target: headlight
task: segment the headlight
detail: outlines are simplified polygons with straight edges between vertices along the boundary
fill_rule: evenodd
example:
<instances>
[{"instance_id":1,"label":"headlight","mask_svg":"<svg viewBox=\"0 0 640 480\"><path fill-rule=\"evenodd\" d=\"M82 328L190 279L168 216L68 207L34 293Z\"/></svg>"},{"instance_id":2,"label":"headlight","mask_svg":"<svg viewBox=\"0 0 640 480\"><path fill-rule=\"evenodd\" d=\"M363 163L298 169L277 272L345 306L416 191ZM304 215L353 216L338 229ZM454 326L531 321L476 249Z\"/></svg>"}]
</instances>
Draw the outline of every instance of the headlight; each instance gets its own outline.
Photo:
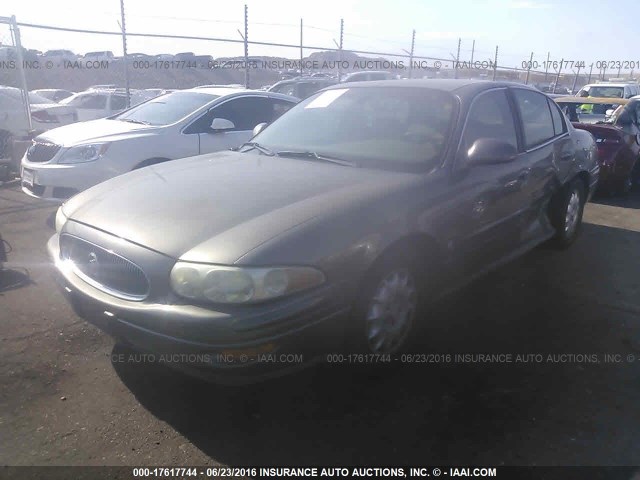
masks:
<instances>
[{"instance_id":1,"label":"headlight","mask_svg":"<svg viewBox=\"0 0 640 480\"><path fill-rule=\"evenodd\" d=\"M181 262L177 262L171 271L170 280L172 289L179 295L190 299L205 300L218 303L248 303L266 300L284 296L322 284L325 280L324 274L320 271L310 267L290 267L248 268L210 265Z\"/></svg>"},{"instance_id":2,"label":"headlight","mask_svg":"<svg viewBox=\"0 0 640 480\"><path fill-rule=\"evenodd\" d=\"M97 160L102 157L109 147L110 143L96 143L94 144L89 144L72 147L64 153L58 163L69 164L89 162Z\"/></svg>"},{"instance_id":3,"label":"headlight","mask_svg":"<svg viewBox=\"0 0 640 480\"><path fill-rule=\"evenodd\" d=\"M57 233L60 233L63 227L67 220L67 218L63 212L63 206L60 206L57 211L55 218L55 229Z\"/></svg>"}]
</instances>

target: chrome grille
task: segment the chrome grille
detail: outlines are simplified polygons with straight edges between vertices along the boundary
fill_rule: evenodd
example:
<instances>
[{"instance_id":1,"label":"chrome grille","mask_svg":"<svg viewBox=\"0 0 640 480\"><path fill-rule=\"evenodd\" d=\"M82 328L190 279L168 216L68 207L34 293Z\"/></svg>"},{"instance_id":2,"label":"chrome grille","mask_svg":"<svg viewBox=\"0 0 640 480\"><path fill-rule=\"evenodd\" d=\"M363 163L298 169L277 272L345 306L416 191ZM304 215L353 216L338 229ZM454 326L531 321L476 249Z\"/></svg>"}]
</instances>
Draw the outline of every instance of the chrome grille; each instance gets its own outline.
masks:
<instances>
[{"instance_id":1,"label":"chrome grille","mask_svg":"<svg viewBox=\"0 0 640 480\"><path fill-rule=\"evenodd\" d=\"M27 151L27 159L32 162L36 162L41 163L46 162L50 160L57 154L61 147L59 145L51 143L38 142L34 141Z\"/></svg>"},{"instance_id":2,"label":"chrome grille","mask_svg":"<svg viewBox=\"0 0 640 480\"><path fill-rule=\"evenodd\" d=\"M149 282L143 271L136 265L130 261L110 251L74 236L63 234L60 239L60 254L62 260L70 260L73 264L76 274L95 287L117 297L132 300L143 300L149 293Z\"/></svg>"}]
</instances>

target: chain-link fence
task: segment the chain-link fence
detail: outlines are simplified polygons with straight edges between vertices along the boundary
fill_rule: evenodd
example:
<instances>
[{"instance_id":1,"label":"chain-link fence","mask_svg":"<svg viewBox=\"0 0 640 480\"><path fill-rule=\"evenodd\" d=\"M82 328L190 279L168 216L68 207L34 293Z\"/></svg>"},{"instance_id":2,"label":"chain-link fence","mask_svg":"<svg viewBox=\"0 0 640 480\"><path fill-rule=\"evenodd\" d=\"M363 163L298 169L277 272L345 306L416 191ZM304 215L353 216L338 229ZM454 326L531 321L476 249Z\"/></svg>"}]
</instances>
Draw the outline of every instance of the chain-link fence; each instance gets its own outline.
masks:
<instances>
[{"instance_id":1,"label":"chain-link fence","mask_svg":"<svg viewBox=\"0 0 640 480\"><path fill-rule=\"evenodd\" d=\"M417 32L408 32L406 44L349 32L345 21L337 19L334 28L310 24L303 19L280 23L267 23L250 17L247 7L236 20L164 17L157 15L132 15L126 18L126 36L119 30L102 31L18 22L27 54L23 67L29 88L64 88L75 92L97 84L124 86L128 83L133 88L186 88L207 84L242 84L254 89L274 83L284 75L326 73L341 75L360 70L386 70L405 78L467 78L508 80L537 85L544 90L565 93L574 91L585 83L616 77L632 78L633 66L620 66L617 72L605 65L570 62L547 53L518 55L502 51L496 46L476 46L475 40L452 39L453 49L430 48L415 41ZM56 45L79 45L100 45L105 53L82 58L70 50L55 50ZM0 84L20 87L20 76L17 70L0 64ZM46 55L28 49L29 45L45 35L52 50ZM220 35L189 34L189 24L194 22L215 26L210 30ZM174 51L176 42L192 51L176 55L149 55L148 51ZM1 26L0 39L3 43L13 43L11 33L5 24ZM268 41L269 35L273 38L288 38L285 42ZM156 29L161 33L149 32L151 24ZM128 54L125 59L122 55L125 44ZM215 55L223 50L234 54ZM112 59L107 52L117 52ZM313 37L313 44L304 39ZM377 50L383 44L386 50Z\"/></svg>"}]
</instances>

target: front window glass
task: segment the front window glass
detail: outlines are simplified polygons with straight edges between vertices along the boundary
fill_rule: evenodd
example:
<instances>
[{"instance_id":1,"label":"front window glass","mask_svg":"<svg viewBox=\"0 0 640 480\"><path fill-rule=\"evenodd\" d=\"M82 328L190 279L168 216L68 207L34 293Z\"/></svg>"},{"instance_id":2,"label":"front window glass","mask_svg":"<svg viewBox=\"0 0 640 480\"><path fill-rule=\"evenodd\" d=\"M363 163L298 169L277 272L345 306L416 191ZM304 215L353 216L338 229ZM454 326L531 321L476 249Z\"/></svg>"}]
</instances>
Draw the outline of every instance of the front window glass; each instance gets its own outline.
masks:
<instances>
[{"instance_id":1,"label":"front window glass","mask_svg":"<svg viewBox=\"0 0 640 480\"><path fill-rule=\"evenodd\" d=\"M119 120L137 122L153 125L168 125L176 122L211 102L220 96L205 93L182 91L160 96L131 109L113 118Z\"/></svg>"}]
</instances>

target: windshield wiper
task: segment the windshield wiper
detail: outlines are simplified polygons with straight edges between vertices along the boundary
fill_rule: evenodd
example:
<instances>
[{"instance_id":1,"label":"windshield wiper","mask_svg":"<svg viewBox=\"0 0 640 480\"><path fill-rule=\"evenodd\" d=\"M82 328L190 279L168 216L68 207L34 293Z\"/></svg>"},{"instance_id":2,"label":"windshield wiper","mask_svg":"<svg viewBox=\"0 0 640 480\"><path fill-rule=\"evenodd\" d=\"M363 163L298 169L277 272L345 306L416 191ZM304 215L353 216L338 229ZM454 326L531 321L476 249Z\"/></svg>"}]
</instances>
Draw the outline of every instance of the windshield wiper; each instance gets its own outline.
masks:
<instances>
[{"instance_id":1,"label":"windshield wiper","mask_svg":"<svg viewBox=\"0 0 640 480\"><path fill-rule=\"evenodd\" d=\"M150 125L150 123L145 121L138 120L126 118L119 118L116 120L118 120L131 123L146 125Z\"/></svg>"},{"instance_id":2,"label":"windshield wiper","mask_svg":"<svg viewBox=\"0 0 640 480\"><path fill-rule=\"evenodd\" d=\"M316 152L312 151L292 151L282 150L275 153L279 156L285 157L300 158L304 158L329 162L345 166L355 167L357 166L355 163L344 160L331 157L325 155L321 155Z\"/></svg>"},{"instance_id":3,"label":"windshield wiper","mask_svg":"<svg viewBox=\"0 0 640 480\"><path fill-rule=\"evenodd\" d=\"M252 149L256 149L260 151L262 153L269 156L274 156L275 154L273 151L266 147L256 142L245 142L245 143L241 145L241 146L233 150L239 150L245 147L252 147L247 150L244 151L248 151Z\"/></svg>"}]
</instances>

